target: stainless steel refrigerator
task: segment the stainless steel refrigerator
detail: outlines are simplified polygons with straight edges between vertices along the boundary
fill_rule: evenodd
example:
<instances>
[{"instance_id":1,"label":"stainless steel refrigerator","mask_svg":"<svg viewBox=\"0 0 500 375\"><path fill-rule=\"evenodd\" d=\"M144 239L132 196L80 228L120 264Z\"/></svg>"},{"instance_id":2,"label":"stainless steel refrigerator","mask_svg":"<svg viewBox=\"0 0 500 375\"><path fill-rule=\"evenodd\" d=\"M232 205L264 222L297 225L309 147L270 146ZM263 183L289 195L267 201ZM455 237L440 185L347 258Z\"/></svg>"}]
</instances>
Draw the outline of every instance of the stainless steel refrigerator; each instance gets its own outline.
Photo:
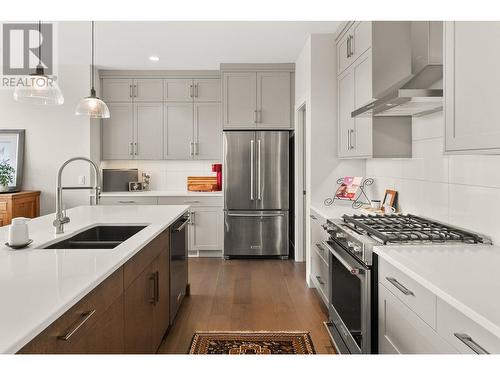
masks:
<instances>
[{"instance_id":1,"label":"stainless steel refrigerator","mask_svg":"<svg viewBox=\"0 0 500 375\"><path fill-rule=\"evenodd\" d=\"M224 197L224 258L237 257L278 256L282 258L288 258L289 251L289 131L224 131L224 160L223 175Z\"/></svg>"}]
</instances>

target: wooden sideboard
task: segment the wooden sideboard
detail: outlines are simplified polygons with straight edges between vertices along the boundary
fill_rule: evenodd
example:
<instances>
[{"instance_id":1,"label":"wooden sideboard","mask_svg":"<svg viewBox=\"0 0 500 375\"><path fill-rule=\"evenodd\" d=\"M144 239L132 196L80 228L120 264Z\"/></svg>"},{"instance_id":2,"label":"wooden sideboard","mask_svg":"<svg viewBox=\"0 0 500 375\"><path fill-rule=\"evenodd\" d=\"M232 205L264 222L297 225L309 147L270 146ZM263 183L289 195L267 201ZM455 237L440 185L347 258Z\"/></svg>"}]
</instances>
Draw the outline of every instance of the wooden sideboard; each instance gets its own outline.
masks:
<instances>
[{"instance_id":1,"label":"wooden sideboard","mask_svg":"<svg viewBox=\"0 0 500 375\"><path fill-rule=\"evenodd\" d=\"M15 193L4 193L0 194L0 226L10 225L12 218L19 217L24 217L31 218L38 217L40 212L40 191L23 191Z\"/></svg>"}]
</instances>

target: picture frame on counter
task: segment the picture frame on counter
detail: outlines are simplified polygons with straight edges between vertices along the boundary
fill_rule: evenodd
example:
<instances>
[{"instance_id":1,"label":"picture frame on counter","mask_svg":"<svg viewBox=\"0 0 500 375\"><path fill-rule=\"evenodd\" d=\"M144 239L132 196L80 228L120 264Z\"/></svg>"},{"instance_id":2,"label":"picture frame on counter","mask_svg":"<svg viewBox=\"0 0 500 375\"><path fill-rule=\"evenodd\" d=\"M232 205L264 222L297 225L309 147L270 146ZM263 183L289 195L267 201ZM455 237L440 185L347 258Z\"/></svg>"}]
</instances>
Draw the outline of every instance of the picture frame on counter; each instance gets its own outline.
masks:
<instances>
[{"instance_id":1,"label":"picture frame on counter","mask_svg":"<svg viewBox=\"0 0 500 375\"><path fill-rule=\"evenodd\" d=\"M382 207L386 205L388 205L395 208L395 204L396 206L398 192L394 190L388 189L386 189L382 203Z\"/></svg>"}]
</instances>

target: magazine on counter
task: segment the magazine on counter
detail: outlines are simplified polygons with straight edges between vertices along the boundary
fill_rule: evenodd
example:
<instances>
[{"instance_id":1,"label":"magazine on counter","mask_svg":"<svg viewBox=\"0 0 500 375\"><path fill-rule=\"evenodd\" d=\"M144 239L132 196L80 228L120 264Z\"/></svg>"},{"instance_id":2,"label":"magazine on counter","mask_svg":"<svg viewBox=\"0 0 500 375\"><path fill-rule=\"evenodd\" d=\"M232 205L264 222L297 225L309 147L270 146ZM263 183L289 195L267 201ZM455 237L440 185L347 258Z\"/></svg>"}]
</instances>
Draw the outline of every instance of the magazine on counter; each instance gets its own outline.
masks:
<instances>
[{"instance_id":1,"label":"magazine on counter","mask_svg":"<svg viewBox=\"0 0 500 375\"><path fill-rule=\"evenodd\" d=\"M336 195L336 199L351 200L355 199L358 190L361 183L362 183L363 177L353 177L347 176L343 178L343 182L337 190Z\"/></svg>"}]
</instances>

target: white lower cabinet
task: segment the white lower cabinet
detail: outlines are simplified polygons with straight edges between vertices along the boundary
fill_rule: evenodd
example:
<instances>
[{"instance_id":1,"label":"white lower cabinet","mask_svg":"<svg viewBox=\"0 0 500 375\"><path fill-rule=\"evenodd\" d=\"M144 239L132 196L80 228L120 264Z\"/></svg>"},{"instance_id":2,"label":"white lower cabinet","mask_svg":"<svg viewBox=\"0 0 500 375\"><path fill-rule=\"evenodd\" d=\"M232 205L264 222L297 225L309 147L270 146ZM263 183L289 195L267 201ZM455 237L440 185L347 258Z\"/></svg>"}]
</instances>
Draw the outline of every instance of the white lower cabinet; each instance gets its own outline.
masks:
<instances>
[{"instance_id":1,"label":"white lower cabinet","mask_svg":"<svg viewBox=\"0 0 500 375\"><path fill-rule=\"evenodd\" d=\"M378 310L378 336L379 354L437 354L444 353L455 354L459 353L468 354L500 354L500 338L481 324L467 316L406 274L383 259L379 257Z\"/></svg>"},{"instance_id":2,"label":"white lower cabinet","mask_svg":"<svg viewBox=\"0 0 500 375\"><path fill-rule=\"evenodd\" d=\"M437 354L456 353L457 351L442 338L426 323L381 283L378 284L379 298L379 353L384 354Z\"/></svg>"},{"instance_id":3,"label":"white lower cabinet","mask_svg":"<svg viewBox=\"0 0 500 375\"><path fill-rule=\"evenodd\" d=\"M142 197L136 196L131 195L129 196L123 196L119 197L115 196L105 196L101 197L100 202L101 205L158 205L158 197L148 197L140 196Z\"/></svg>"},{"instance_id":4,"label":"white lower cabinet","mask_svg":"<svg viewBox=\"0 0 500 375\"><path fill-rule=\"evenodd\" d=\"M437 305L437 332L456 349L461 353L468 354L473 354L500 353L500 339L454 308L444 301L438 298Z\"/></svg>"},{"instance_id":5,"label":"white lower cabinet","mask_svg":"<svg viewBox=\"0 0 500 375\"><path fill-rule=\"evenodd\" d=\"M190 256L217 257L221 257L223 254L223 196L199 196L197 197L158 197L158 204L163 205L190 205L190 218L188 232L189 239L188 242L188 248Z\"/></svg>"},{"instance_id":6,"label":"white lower cabinet","mask_svg":"<svg viewBox=\"0 0 500 375\"><path fill-rule=\"evenodd\" d=\"M208 251L221 251L223 247L223 231L220 229L223 228L223 212L222 207L192 207L190 213L189 246L189 250L197 252L202 254L209 255L204 252Z\"/></svg>"},{"instance_id":7,"label":"white lower cabinet","mask_svg":"<svg viewBox=\"0 0 500 375\"><path fill-rule=\"evenodd\" d=\"M314 210L310 210L310 228L311 232L310 253L310 279L316 290L324 303L328 308L330 291L329 280L329 264L328 255L329 251L322 244L323 241L327 239L328 235L322 226L327 220Z\"/></svg>"}]
</instances>

